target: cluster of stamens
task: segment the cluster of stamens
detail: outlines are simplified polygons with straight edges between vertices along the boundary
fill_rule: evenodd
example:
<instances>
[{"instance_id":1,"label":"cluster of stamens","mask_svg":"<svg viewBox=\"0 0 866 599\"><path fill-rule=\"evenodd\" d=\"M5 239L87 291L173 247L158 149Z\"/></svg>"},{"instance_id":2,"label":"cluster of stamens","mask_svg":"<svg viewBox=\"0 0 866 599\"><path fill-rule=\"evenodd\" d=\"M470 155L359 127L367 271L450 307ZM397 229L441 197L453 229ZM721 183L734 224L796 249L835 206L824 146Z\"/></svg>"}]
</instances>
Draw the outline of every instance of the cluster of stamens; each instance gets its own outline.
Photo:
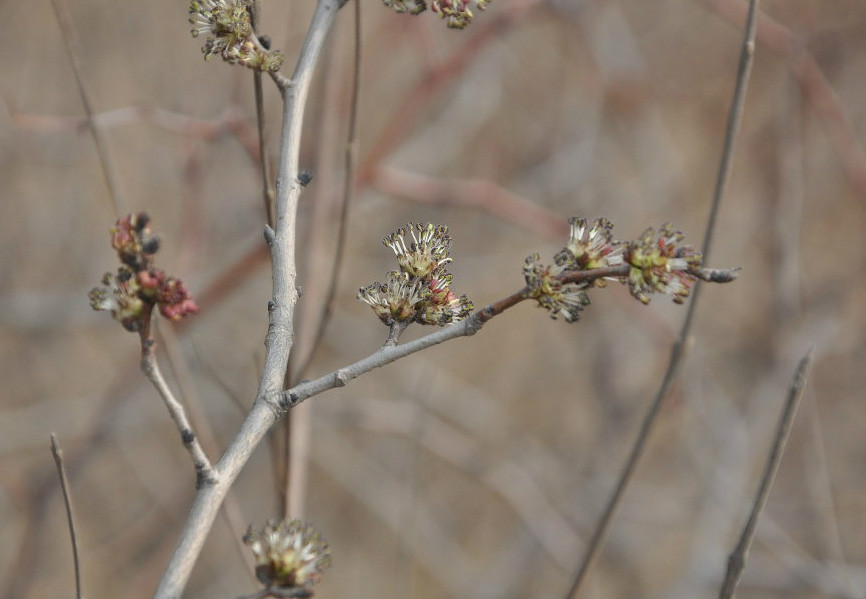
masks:
<instances>
[{"instance_id":1,"label":"cluster of stamens","mask_svg":"<svg viewBox=\"0 0 866 599\"><path fill-rule=\"evenodd\" d=\"M431 11L438 14L445 20L449 28L464 29L470 24L474 16L469 3L474 2L478 9L484 10L492 0L431 0ZM422 14L427 8L426 0L383 0L384 4L398 13L406 13L414 15Z\"/></svg>"},{"instance_id":2,"label":"cluster of stamens","mask_svg":"<svg viewBox=\"0 0 866 599\"><path fill-rule=\"evenodd\" d=\"M466 295L458 296L450 290L453 276L446 271L445 266L451 262L450 251L451 238L446 227L429 223L425 225L410 223L383 239L383 244L391 248L396 255L399 270L389 272L385 283L376 282L360 289L356 297L370 306L382 322L390 326L397 324L405 325L412 322L443 326L463 319L471 313L473 305Z\"/></svg>"},{"instance_id":3,"label":"cluster of stamens","mask_svg":"<svg viewBox=\"0 0 866 599\"><path fill-rule=\"evenodd\" d=\"M649 303L651 293L662 293L672 296L674 302L682 304L689 295L696 277L694 273L702 268L701 254L690 247L680 245L685 237L668 222L657 231L649 227L637 240L626 242L615 240L612 233L612 224L606 219L598 219L590 226L585 218L571 217L570 222L570 236L568 244L555 255L553 265L543 265L538 254L529 255L524 266L524 275L527 285L526 296L536 300L540 306L548 310L552 318L562 317L569 322L577 321L583 308L590 303L587 293L590 288L604 286L606 280L614 280L628 285L632 295L644 304ZM592 277L580 282L567 282L570 273L625 265L624 274L605 277Z\"/></svg>"},{"instance_id":4,"label":"cluster of stamens","mask_svg":"<svg viewBox=\"0 0 866 599\"><path fill-rule=\"evenodd\" d=\"M206 36L206 41L202 48L205 60L218 55L225 61L234 64L239 64L262 71L276 71L280 68L283 58L280 52L268 50L253 30L250 15L250 3L246 0L191 0L189 6L189 22L193 26L191 33L193 37Z\"/></svg>"},{"instance_id":5,"label":"cluster of stamens","mask_svg":"<svg viewBox=\"0 0 866 599\"><path fill-rule=\"evenodd\" d=\"M268 588L278 592L274 596L312 596L309 588L320 580L323 570L330 566L330 552L327 543L313 527L298 520L284 520L278 523L269 522L259 531L248 530L243 539L253 552L255 557L255 567L257 578ZM290 589L297 591L289 594Z\"/></svg>"}]
</instances>

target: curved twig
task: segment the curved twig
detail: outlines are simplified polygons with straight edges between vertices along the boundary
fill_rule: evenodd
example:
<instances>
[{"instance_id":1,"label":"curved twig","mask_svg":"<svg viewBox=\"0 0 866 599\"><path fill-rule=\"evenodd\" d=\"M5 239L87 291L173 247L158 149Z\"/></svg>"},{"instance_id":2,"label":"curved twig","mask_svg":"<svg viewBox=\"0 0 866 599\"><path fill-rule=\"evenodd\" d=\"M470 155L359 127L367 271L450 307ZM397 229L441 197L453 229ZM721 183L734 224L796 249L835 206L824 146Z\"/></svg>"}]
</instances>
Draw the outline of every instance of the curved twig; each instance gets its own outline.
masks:
<instances>
[{"instance_id":1,"label":"curved twig","mask_svg":"<svg viewBox=\"0 0 866 599\"><path fill-rule=\"evenodd\" d=\"M116 218L124 212L113 170L103 136L93 117L94 113L81 72L81 53L69 15L61 0L52 0L52 5L64 40L65 46L71 62L76 83L87 118L88 125L92 134L103 175Z\"/></svg>"}]
</instances>

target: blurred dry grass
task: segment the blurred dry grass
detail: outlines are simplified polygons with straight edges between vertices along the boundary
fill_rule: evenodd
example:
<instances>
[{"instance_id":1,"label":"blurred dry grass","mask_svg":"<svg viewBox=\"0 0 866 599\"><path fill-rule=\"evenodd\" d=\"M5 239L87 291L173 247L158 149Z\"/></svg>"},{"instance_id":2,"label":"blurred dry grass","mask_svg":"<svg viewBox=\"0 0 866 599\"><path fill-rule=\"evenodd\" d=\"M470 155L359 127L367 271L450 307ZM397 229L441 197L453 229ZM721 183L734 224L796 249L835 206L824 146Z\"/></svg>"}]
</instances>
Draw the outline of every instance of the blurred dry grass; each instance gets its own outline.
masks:
<instances>
[{"instance_id":1,"label":"blurred dry grass","mask_svg":"<svg viewBox=\"0 0 866 599\"><path fill-rule=\"evenodd\" d=\"M864 192L844 165L853 159L781 56L759 46L729 191L723 205L711 266L743 266L739 282L706 289L685 368L586 590L589 596L716 596L726 557L742 525L793 368L810 343L817 347L816 363L740 591L747 597L861 597L866 579L866 386ZM565 325L526 305L491 323L480 335L417 355L312 401L313 434L307 515L331 542L336 564L320 587L322 596L558 596L564 592L662 372L683 310L660 298L645 309L621 288L598 291L581 324ZM136 340L87 306L86 292L113 263L106 231L114 219L90 136L76 125L83 110L49 2L0 2L0 32L8 50L0 60L0 89L7 108L0 115L0 523L0 594L33 597L72 595L71 555L47 437L55 430L67 454L82 538L85 592L89 596L148 596L169 556L193 492L189 463L156 395L136 370ZM608 216L624 238L671 219L699 245L719 155L741 32L701 1L577 1L540 4L469 52L453 54L501 11L513 11L521 0L499 0L464 33L449 31L433 16L402 18L366 2L359 154L362 164L387 124L404 119L394 143L368 168L387 166L442 179L482 178L558 215ZM256 166L234 132L254 131L250 72L202 60L186 26L185 2L161 0L143 3L67 2L81 43L84 71L98 112L142 105L232 126L207 138L173 130L162 112L103 122L125 207L149 212L164 240L160 263L200 291L261 239L263 217ZM378 240L403 221L427 219L450 225L455 241L455 288L483 304L521 287L521 260L536 249L551 256L563 239L543 238L534 217L515 225L481 209L403 201L378 188L374 177L362 185L351 210L348 250L332 322L309 374L320 374L367 354L384 339L385 330L354 297L356 288L382 276L393 260ZM196 403L223 448L242 418L226 388L245 404L252 400L265 327L270 278L266 259L247 269L182 332L173 381L188 371L187 400ZM351 18L341 14L310 103L302 162L317 175L302 199L302 262L306 300L315 302L332 247L333 217L313 235L312 206L333 206L340 190L351 62ZM801 38L830 83L861 145L866 129L866 12L860 0L765 0L763 10ZM252 587L229 529L218 520L187 592L191 596L237 596ZM279 513L269 452L262 447L238 480L236 494L244 520L258 524ZM293 62L312 4L264 1L264 29ZM454 55L460 68L408 108L402 100L411 87ZM269 145L278 137L278 95L266 84Z\"/></svg>"}]
</instances>

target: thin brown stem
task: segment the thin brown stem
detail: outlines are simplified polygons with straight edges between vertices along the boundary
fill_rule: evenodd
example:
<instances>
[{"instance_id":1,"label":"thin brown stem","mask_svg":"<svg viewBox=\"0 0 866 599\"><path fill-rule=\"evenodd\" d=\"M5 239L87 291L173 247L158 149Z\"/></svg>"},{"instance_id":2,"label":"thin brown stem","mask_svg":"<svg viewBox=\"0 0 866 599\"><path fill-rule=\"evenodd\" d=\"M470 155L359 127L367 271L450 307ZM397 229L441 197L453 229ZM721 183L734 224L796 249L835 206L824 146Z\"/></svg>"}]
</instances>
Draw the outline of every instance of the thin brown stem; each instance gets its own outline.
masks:
<instances>
[{"instance_id":1,"label":"thin brown stem","mask_svg":"<svg viewBox=\"0 0 866 599\"><path fill-rule=\"evenodd\" d=\"M67 521L70 534L73 556L76 593L76 598L81 599L82 595L81 584L81 575L79 557L78 544L75 521L68 480L63 460L63 452L58 443L55 434L51 433L50 437L51 441L50 447L53 458L55 462L61 487L62 494L67 516Z\"/></svg>"},{"instance_id":2,"label":"thin brown stem","mask_svg":"<svg viewBox=\"0 0 866 599\"><path fill-rule=\"evenodd\" d=\"M376 168L394 149L409 131L439 90L465 71L473 62L466 57L476 56L485 45L496 39L496 36L522 20L525 15L543 4L543 0L515 0L502 7L506 10L499 11L474 31L472 36L444 60L428 70L422 77L403 97L398 107L392 111L387 125L374 141L357 169L357 179L362 186L368 184Z\"/></svg>"},{"instance_id":3,"label":"thin brown stem","mask_svg":"<svg viewBox=\"0 0 866 599\"><path fill-rule=\"evenodd\" d=\"M646 445L671 386L677 375L684 357L702 285L697 282L679 335L672 349L668 365L658 390L643 421L628 458L618 479L617 484L595 528L584 555L565 597L572 599L576 597L605 539L611 523L640 460L645 451ZM730 173L735 140L742 116L747 87L755 50L757 0L750 0L749 13L742 43L734 92L729 114L725 138L703 244L704 261L708 258L719 208Z\"/></svg>"},{"instance_id":4,"label":"thin brown stem","mask_svg":"<svg viewBox=\"0 0 866 599\"><path fill-rule=\"evenodd\" d=\"M729 599L733 597L745 566L751 544L754 537L758 519L765 505L782 457L790 431L806 382L806 378L814 352L813 346L800 361L794 373L786 402L781 413L772 447L748 519L737 544L728 559L726 574L719 593L719 599Z\"/></svg>"},{"instance_id":5,"label":"thin brown stem","mask_svg":"<svg viewBox=\"0 0 866 599\"><path fill-rule=\"evenodd\" d=\"M539 235L554 238L567 236L569 229L566 219L550 209L537 205L497 184L481 179L450 179L443 177L436 177L383 165L374 169L371 174L370 185L379 191L394 197L418 203L467 207L481 210L516 226Z\"/></svg>"},{"instance_id":6,"label":"thin brown stem","mask_svg":"<svg viewBox=\"0 0 866 599\"><path fill-rule=\"evenodd\" d=\"M155 351L156 341L151 332L150 316L148 316L140 332L141 342L141 356L140 367L142 371L158 392L178 430L184 447L192 459L196 473L197 487L206 483L210 484L215 480L215 474L213 468L196 435L182 405L177 399L166 382L156 359Z\"/></svg>"},{"instance_id":7,"label":"thin brown stem","mask_svg":"<svg viewBox=\"0 0 866 599\"><path fill-rule=\"evenodd\" d=\"M260 171L262 179L262 194L267 224L272 227L274 226L274 194L271 184L270 166L266 149L264 132L265 124L262 72L256 69L253 73L253 83L255 103ZM256 31L259 12L258 0L253 0L249 7L251 26Z\"/></svg>"},{"instance_id":8,"label":"thin brown stem","mask_svg":"<svg viewBox=\"0 0 866 599\"><path fill-rule=\"evenodd\" d=\"M74 75L81 100L86 114L89 127L92 135L115 216L119 217L125 212L118 190L109 156L103 136L93 117L94 113L82 74L81 61L81 51L74 30L71 19L62 0L51 0L52 4L64 41L66 49L72 65Z\"/></svg>"},{"instance_id":9,"label":"thin brown stem","mask_svg":"<svg viewBox=\"0 0 866 599\"><path fill-rule=\"evenodd\" d=\"M361 9L360 0L354 3L353 69L346 143L344 153L343 193L341 198L334 257L321 303L323 307L315 325L315 330L304 352L299 365L290 364L291 372L287 372L286 381L288 386L303 378L321 343L330 320L345 253L345 243L348 226L348 213L354 187L354 168L356 149L358 103L360 82L361 54ZM284 489L284 517L303 517L309 466L309 457L311 438L311 414L304 410L288 412L285 423L285 466L283 475L285 483L288 487ZM328 202L320 208L328 211ZM302 356L301 352L295 352L293 356ZM317 232L322 233L325 227L320 227Z\"/></svg>"},{"instance_id":10,"label":"thin brown stem","mask_svg":"<svg viewBox=\"0 0 866 599\"><path fill-rule=\"evenodd\" d=\"M756 39L758 44L787 60L789 69L797 81L807 102L823 122L852 187L862 198L866 191L866 154L849 116L814 55L809 50L807 41L788 27L765 14L759 12ZM747 5L738 0L699 0L705 5L726 19L738 25L744 23L748 17Z\"/></svg>"}]
</instances>

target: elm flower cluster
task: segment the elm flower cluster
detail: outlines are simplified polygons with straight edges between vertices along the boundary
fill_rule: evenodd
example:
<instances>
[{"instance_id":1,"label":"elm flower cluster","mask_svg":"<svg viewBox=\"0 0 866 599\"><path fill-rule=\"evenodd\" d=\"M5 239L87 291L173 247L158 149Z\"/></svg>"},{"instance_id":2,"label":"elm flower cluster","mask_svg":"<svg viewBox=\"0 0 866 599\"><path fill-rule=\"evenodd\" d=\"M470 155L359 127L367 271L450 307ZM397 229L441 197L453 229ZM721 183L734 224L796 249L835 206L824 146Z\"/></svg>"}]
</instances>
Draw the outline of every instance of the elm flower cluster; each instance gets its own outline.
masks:
<instances>
[{"instance_id":1,"label":"elm flower cluster","mask_svg":"<svg viewBox=\"0 0 866 599\"><path fill-rule=\"evenodd\" d=\"M153 256L159 248L159 239L149 228L150 220L146 213L129 214L119 219L110 231L112 244L122 264L115 274L107 273L103 276L102 286L93 288L89 294L91 307L98 311L107 311L127 329L132 332L140 331L155 305L166 319L177 321L188 315L197 313L200 309L182 281L153 266Z\"/></svg>"},{"instance_id":2,"label":"elm flower cluster","mask_svg":"<svg viewBox=\"0 0 866 599\"><path fill-rule=\"evenodd\" d=\"M270 589L288 590L293 589L304 589L308 593L293 593L292 596L312 596L309 588L320 580L323 570L330 566L330 552L327 543L313 527L298 520L286 520L276 523L269 521L259 532L254 532L251 526L243 538L244 543L249 546L255 556L255 569L257 578Z\"/></svg>"},{"instance_id":3,"label":"elm flower cluster","mask_svg":"<svg viewBox=\"0 0 866 599\"><path fill-rule=\"evenodd\" d=\"M474 16L469 3L474 2L478 9L484 10L492 0L431 0L431 11L437 13L445 20L449 28L464 29L470 24ZM384 4L398 13L406 13L417 15L425 11L427 7L426 0L383 0Z\"/></svg>"},{"instance_id":4,"label":"elm flower cluster","mask_svg":"<svg viewBox=\"0 0 866 599\"><path fill-rule=\"evenodd\" d=\"M595 221L590 228L585 218L573 217L569 219L570 229L570 238L568 244L555 255L554 259L556 264L566 270L586 270L614 266L622 263L620 243L614 240L612 233L613 225L608 219L602 218Z\"/></svg>"},{"instance_id":5,"label":"elm flower cluster","mask_svg":"<svg viewBox=\"0 0 866 599\"><path fill-rule=\"evenodd\" d=\"M657 232L652 228L646 229L639 238L628 243L623 252L623 259L630 267L626 281L633 296L644 304L649 303L650 299L648 294L657 292L672 295L675 303L682 304L689 296L696 277L688 271L702 268L702 254L688 246L679 246L685 237L683 233L674 229L672 223L665 223Z\"/></svg>"},{"instance_id":6,"label":"elm flower cluster","mask_svg":"<svg viewBox=\"0 0 866 599\"><path fill-rule=\"evenodd\" d=\"M563 283L558 277L565 272L563 268L555 264L546 266L542 264L539 253L534 253L527 257L523 268L524 276L527 286L527 297L535 299L539 305L549 311L551 318L556 319L561 316L565 321L570 323L577 322L583 309L591 303L586 290L590 287L588 283Z\"/></svg>"},{"instance_id":7,"label":"elm flower cluster","mask_svg":"<svg viewBox=\"0 0 866 599\"><path fill-rule=\"evenodd\" d=\"M253 30L249 11L250 3L246 0L191 0L189 4L189 22L193 26L191 33L193 37L206 36L206 41L202 48L206 60L217 55L230 64L239 64L262 71L278 71L283 59L281 52L268 50L261 42Z\"/></svg>"},{"instance_id":8,"label":"elm flower cluster","mask_svg":"<svg viewBox=\"0 0 866 599\"><path fill-rule=\"evenodd\" d=\"M400 270L388 272L385 284L377 282L360 289L356 297L370 306L378 318L387 325L417 323L442 326L465 319L472 311L473 305L466 295L458 296L451 291L452 277L444 268L453 260L449 255L451 240L448 228L430 223L424 225L411 223L383 239L383 244L391 248L395 253Z\"/></svg>"},{"instance_id":9,"label":"elm flower cluster","mask_svg":"<svg viewBox=\"0 0 866 599\"><path fill-rule=\"evenodd\" d=\"M645 305L650 301L649 293L661 293L671 295L675 303L683 303L690 293L696 277L693 273L702 268L701 254L688 246L680 245L685 237L668 222L657 231L649 227L637 240L626 242L615 240L612 233L613 224L605 218L598 219L590 226L585 218L571 217L570 222L570 236L567 245L556 254L552 265L544 266L537 253L529 256L524 267L524 276L527 285L526 296L536 300L540 306L548 310L552 318L562 317L568 322L577 322L583 308L590 303L587 293L592 287L603 287L606 280L614 280L628 285L632 295ZM623 267L623 275L578 282L563 282L572 273L610 267Z\"/></svg>"}]
</instances>

